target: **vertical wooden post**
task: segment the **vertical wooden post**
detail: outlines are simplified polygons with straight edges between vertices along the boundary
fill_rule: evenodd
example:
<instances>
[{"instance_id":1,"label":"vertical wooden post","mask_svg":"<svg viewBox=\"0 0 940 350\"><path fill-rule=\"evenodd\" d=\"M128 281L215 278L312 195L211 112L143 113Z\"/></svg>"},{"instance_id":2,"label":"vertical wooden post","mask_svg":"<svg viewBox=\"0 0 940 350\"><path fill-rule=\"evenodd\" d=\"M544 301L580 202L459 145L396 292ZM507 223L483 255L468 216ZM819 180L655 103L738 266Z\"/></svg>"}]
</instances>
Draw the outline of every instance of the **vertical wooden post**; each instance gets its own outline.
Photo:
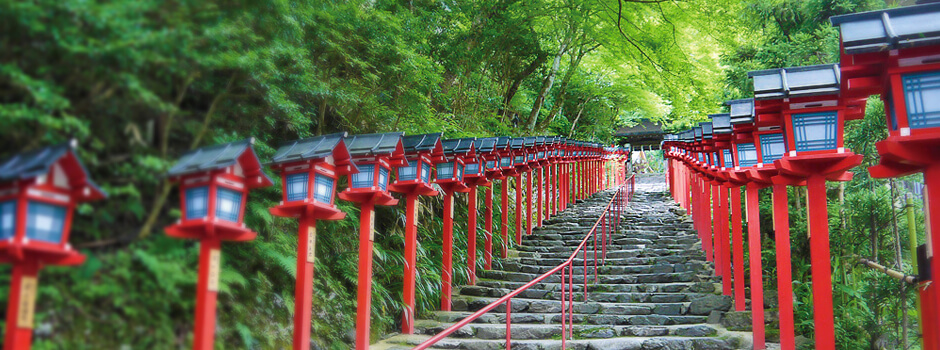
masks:
<instances>
[{"instance_id":1,"label":"vertical wooden post","mask_svg":"<svg viewBox=\"0 0 940 350\"><path fill-rule=\"evenodd\" d=\"M533 171L536 172L536 182L535 186L536 194L536 203L537 201L536 210L536 227L542 227L543 211L543 202L545 197L543 193L543 168L538 168Z\"/></svg>"},{"instance_id":2,"label":"vertical wooden post","mask_svg":"<svg viewBox=\"0 0 940 350\"><path fill-rule=\"evenodd\" d=\"M298 247L296 261L295 302L294 318L293 349L298 350L305 350L310 348L310 335L314 266L316 231L316 220L309 215L304 215L299 219L298 234Z\"/></svg>"},{"instance_id":3,"label":"vertical wooden post","mask_svg":"<svg viewBox=\"0 0 940 350\"><path fill-rule=\"evenodd\" d=\"M533 216L532 207L533 207L532 184L533 181L532 176L534 170L530 169L526 174L526 234L531 236L533 225L532 227Z\"/></svg>"},{"instance_id":4,"label":"vertical wooden post","mask_svg":"<svg viewBox=\"0 0 940 350\"><path fill-rule=\"evenodd\" d=\"M701 184L702 200L701 209L702 207L702 214L700 218L702 221L703 236L705 240L706 252L709 261L714 261L713 236L713 231L711 210L713 203L711 199L711 189L708 181L703 177Z\"/></svg>"},{"instance_id":5,"label":"vertical wooden post","mask_svg":"<svg viewBox=\"0 0 940 350\"><path fill-rule=\"evenodd\" d=\"M469 285L475 285L476 277L476 255L477 251L476 247L477 243L477 239L476 235L477 231L477 185L471 185L469 190L468 209L468 260L467 265L469 272Z\"/></svg>"},{"instance_id":6,"label":"vertical wooden post","mask_svg":"<svg viewBox=\"0 0 940 350\"><path fill-rule=\"evenodd\" d=\"M484 203L485 209L484 227L486 232L486 236L484 254L484 269L490 270L492 266L493 250L492 244L493 240L493 186L495 186L495 181L486 187Z\"/></svg>"},{"instance_id":7,"label":"vertical wooden post","mask_svg":"<svg viewBox=\"0 0 940 350\"><path fill-rule=\"evenodd\" d=\"M507 177L501 181L501 232L503 241L501 258L507 258L508 254L508 244L509 240L508 231L508 216L509 212L508 207L508 192L510 177Z\"/></svg>"},{"instance_id":8,"label":"vertical wooden post","mask_svg":"<svg viewBox=\"0 0 940 350\"><path fill-rule=\"evenodd\" d=\"M829 239L829 229L825 180L821 175L813 175L806 180L808 193L809 229L810 239L812 284L814 303L813 307L814 311L815 344L817 349L835 349L835 342L832 292L831 269Z\"/></svg>"},{"instance_id":9,"label":"vertical wooden post","mask_svg":"<svg viewBox=\"0 0 940 350\"><path fill-rule=\"evenodd\" d=\"M722 266L722 291L723 295L732 296L732 285L731 248L729 234L729 187L725 185L720 186L719 197L721 203L722 203L720 216L722 223L722 229L720 233L721 256L717 259Z\"/></svg>"},{"instance_id":10,"label":"vertical wooden post","mask_svg":"<svg viewBox=\"0 0 940 350\"><path fill-rule=\"evenodd\" d=\"M931 284L926 287L925 293L926 297L922 302L921 320L925 325L925 329L932 329L933 331L924 332L924 348L929 350L929 346L940 349L940 333L934 330L940 329L940 289L940 256L936 253L940 246L940 163L936 163L927 167L924 172L924 180L926 187L924 191L925 203L925 214L928 252L933 254L930 260Z\"/></svg>"},{"instance_id":11,"label":"vertical wooden post","mask_svg":"<svg viewBox=\"0 0 940 350\"><path fill-rule=\"evenodd\" d=\"M415 193L406 193L406 213L404 263L403 292L403 300L405 307L403 314L402 329L402 334L414 334L415 300L416 264L417 226L417 203L418 195Z\"/></svg>"},{"instance_id":12,"label":"vertical wooden post","mask_svg":"<svg viewBox=\"0 0 940 350\"><path fill-rule=\"evenodd\" d=\"M444 203L443 208L444 212L443 219L443 256L442 260L443 266L443 270L441 276L441 311L451 311L453 264L453 208L454 194L452 190L445 190Z\"/></svg>"},{"instance_id":13,"label":"vertical wooden post","mask_svg":"<svg viewBox=\"0 0 940 350\"><path fill-rule=\"evenodd\" d=\"M744 266L743 249L743 240L741 210L741 195L739 186L731 187L731 223L732 227L733 259L734 291L735 311L745 311L746 307L745 302Z\"/></svg>"},{"instance_id":14,"label":"vertical wooden post","mask_svg":"<svg viewBox=\"0 0 940 350\"><path fill-rule=\"evenodd\" d=\"M722 229L721 214L722 208L725 204L721 201L720 190L720 186L717 182L712 184L711 188L712 192L713 206L714 239L712 244L713 248L713 260L715 263L715 276L721 276L723 267L721 263L722 246L720 240Z\"/></svg>"},{"instance_id":15,"label":"vertical wooden post","mask_svg":"<svg viewBox=\"0 0 940 350\"><path fill-rule=\"evenodd\" d=\"M365 350L369 348L370 342L371 312L372 258L374 234L374 203L370 201L362 203L360 216L359 231L359 261L357 303L356 334L356 350Z\"/></svg>"},{"instance_id":16,"label":"vertical wooden post","mask_svg":"<svg viewBox=\"0 0 940 350\"><path fill-rule=\"evenodd\" d=\"M194 339L193 350L214 350L214 339L216 324L216 302L218 287L218 280L221 267L221 241L216 237L202 239L200 243L200 253L199 276L197 284L197 294Z\"/></svg>"},{"instance_id":17,"label":"vertical wooden post","mask_svg":"<svg viewBox=\"0 0 940 350\"><path fill-rule=\"evenodd\" d=\"M31 259L13 264L6 316L6 331L4 345L4 350L27 350L31 348L31 339L34 322L33 318L38 285L38 276L40 265L38 261Z\"/></svg>"},{"instance_id":18,"label":"vertical wooden post","mask_svg":"<svg viewBox=\"0 0 940 350\"><path fill-rule=\"evenodd\" d=\"M515 207L516 211L515 213L516 233L515 231L516 239L516 245L521 244L522 236L523 226L522 222L524 213L523 214L522 189L522 180L523 174L521 173L516 176L515 182L516 186L515 197Z\"/></svg>"},{"instance_id":19,"label":"vertical wooden post","mask_svg":"<svg viewBox=\"0 0 940 350\"><path fill-rule=\"evenodd\" d=\"M763 295L761 251L761 238L759 218L759 188L757 184L752 182L748 185L746 191L747 199L748 224L750 276L752 319L753 349L766 349L765 340Z\"/></svg>"},{"instance_id":20,"label":"vertical wooden post","mask_svg":"<svg viewBox=\"0 0 940 350\"><path fill-rule=\"evenodd\" d=\"M790 241L787 185L775 184L773 188L773 210L775 229L775 239L778 294L781 350L795 350L795 338L793 308Z\"/></svg>"}]
</instances>

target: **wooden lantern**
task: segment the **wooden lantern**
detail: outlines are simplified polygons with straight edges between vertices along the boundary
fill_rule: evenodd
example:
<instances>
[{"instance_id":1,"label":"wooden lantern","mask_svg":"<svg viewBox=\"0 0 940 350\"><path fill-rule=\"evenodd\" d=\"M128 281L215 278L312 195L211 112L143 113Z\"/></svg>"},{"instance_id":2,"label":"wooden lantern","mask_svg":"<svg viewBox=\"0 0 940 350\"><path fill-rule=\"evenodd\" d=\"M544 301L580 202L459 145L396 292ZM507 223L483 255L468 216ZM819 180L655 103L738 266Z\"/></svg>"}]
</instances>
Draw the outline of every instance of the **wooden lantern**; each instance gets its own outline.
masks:
<instances>
[{"instance_id":1,"label":"wooden lantern","mask_svg":"<svg viewBox=\"0 0 940 350\"><path fill-rule=\"evenodd\" d=\"M46 265L71 266L83 264L85 256L72 248L69 242L74 211L76 204L103 199L107 196L92 180L76 154L77 143L73 140L68 143L33 150L16 154L0 162L0 263L13 265L7 304L4 349L26 350L31 346L39 270Z\"/></svg>"},{"instance_id":2,"label":"wooden lantern","mask_svg":"<svg viewBox=\"0 0 940 350\"><path fill-rule=\"evenodd\" d=\"M216 299L221 269L221 241L244 242L254 240L257 234L243 224L245 205L249 191L254 188L270 186L272 182L264 173L253 148L254 138L229 143L205 147L185 153L168 172L169 179L180 184L180 197L182 218L175 224L164 228L167 235L176 238L200 240L200 258L197 291L194 349L213 350L216 324Z\"/></svg>"}]
</instances>

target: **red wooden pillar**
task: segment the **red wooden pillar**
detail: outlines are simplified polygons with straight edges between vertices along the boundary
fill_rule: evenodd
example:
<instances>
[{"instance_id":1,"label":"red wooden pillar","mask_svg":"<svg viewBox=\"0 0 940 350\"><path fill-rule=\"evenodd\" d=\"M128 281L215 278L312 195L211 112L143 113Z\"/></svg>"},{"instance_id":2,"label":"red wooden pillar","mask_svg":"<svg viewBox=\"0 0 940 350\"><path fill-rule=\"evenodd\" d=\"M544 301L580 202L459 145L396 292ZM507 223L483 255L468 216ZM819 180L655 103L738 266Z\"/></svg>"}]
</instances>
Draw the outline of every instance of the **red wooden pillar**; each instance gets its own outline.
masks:
<instances>
[{"instance_id":1,"label":"red wooden pillar","mask_svg":"<svg viewBox=\"0 0 940 350\"><path fill-rule=\"evenodd\" d=\"M684 196L685 206L687 213L687 215L691 215L692 211L692 186L693 186L692 182L694 177L691 171L687 166L683 169L686 174L684 176L685 188L683 196Z\"/></svg>"},{"instance_id":2,"label":"red wooden pillar","mask_svg":"<svg viewBox=\"0 0 940 350\"><path fill-rule=\"evenodd\" d=\"M526 234L531 236L533 225L532 226L533 219L533 207L532 183L533 181L532 176L534 170L530 170L526 172Z\"/></svg>"},{"instance_id":3,"label":"red wooden pillar","mask_svg":"<svg viewBox=\"0 0 940 350\"><path fill-rule=\"evenodd\" d=\"M922 298L922 307L921 318L925 325L925 330L933 330L924 332L924 347L928 350L928 345L935 349L940 349L940 327L940 287L940 256L936 253L940 245L940 163L933 163L924 169L924 180L926 187L924 193L925 199L925 214L927 228L928 250L932 255L930 260L931 282L926 288L926 298Z\"/></svg>"},{"instance_id":4,"label":"red wooden pillar","mask_svg":"<svg viewBox=\"0 0 940 350\"><path fill-rule=\"evenodd\" d=\"M508 204L509 197L508 195L509 181L511 177L508 176L501 181L501 232L503 240L502 253L501 258L507 258L508 254L508 244L509 240L508 231L508 213L509 215Z\"/></svg>"},{"instance_id":5,"label":"red wooden pillar","mask_svg":"<svg viewBox=\"0 0 940 350\"><path fill-rule=\"evenodd\" d=\"M711 194L709 182L703 177L701 184L702 184L702 215L700 216L702 223L703 235L705 239L706 253L708 261L714 261L713 239L713 232L711 208L712 206Z\"/></svg>"},{"instance_id":6,"label":"red wooden pillar","mask_svg":"<svg viewBox=\"0 0 940 350\"><path fill-rule=\"evenodd\" d=\"M486 237L484 255L484 269L489 270L492 268L492 260L493 256L492 252L493 232L493 186L495 186L495 182L494 182L486 188L484 202L485 208L484 216L485 214L484 224L486 233Z\"/></svg>"},{"instance_id":7,"label":"red wooden pillar","mask_svg":"<svg viewBox=\"0 0 940 350\"><path fill-rule=\"evenodd\" d=\"M731 216L733 255L734 292L735 308L736 311L745 311L745 295L743 245L743 240L741 210L741 193L739 186L731 187Z\"/></svg>"},{"instance_id":8,"label":"red wooden pillar","mask_svg":"<svg viewBox=\"0 0 940 350\"><path fill-rule=\"evenodd\" d=\"M554 164L552 173L553 175L554 187L552 191L554 198L553 211L553 215L557 215L561 207L561 195L560 178L559 173L562 165L558 164Z\"/></svg>"},{"instance_id":9,"label":"red wooden pillar","mask_svg":"<svg viewBox=\"0 0 940 350\"><path fill-rule=\"evenodd\" d=\"M763 302L762 270L761 253L761 239L759 217L759 185L751 181L747 186L746 192L747 198L747 212L748 224L750 276L752 319L753 349L765 349L764 311Z\"/></svg>"},{"instance_id":10,"label":"red wooden pillar","mask_svg":"<svg viewBox=\"0 0 940 350\"><path fill-rule=\"evenodd\" d=\"M405 261L403 283L403 301L405 305L405 309L403 314L402 329L402 334L414 334L415 298L416 264L417 228L417 210L416 206L418 197L417 193L406 193L406 215L405 238L405 248L404 253Z\"/></svg>"},{"instance_id":11,"label":"red wooden pillar","mask_svg":"<svg viewBox=\"0 0 940 350\"><path fill-rule=\"evenodd\" d=\"M308 215L302 215L299 220L298 231L298 248L296 260L297 267L295 289L295 305L293 343L295 349L309 349L312 304L316 227L316 220Z\"/></svg>"},{"instance_id":12,"label":"red wooden pillar","mask_svg":"<svg viewBox=\"0 0 940 350\"><path fill-rule=\"evenodd\" d=\"M712 191L713 207L714 205L713 216L714 234L713 247L714 255L712 260L715 264L715 275L720 277L722 270L722 265L720 262L722 247L720 243L720 239L722 230L721 213L722 208L724 205L721 200L720 194L720 186L718 182L714 182L711 187Z\"/></svg>"},{"instance_id":13,"label":"red wooden pillar","mask_svg":"<svg viewBox=\"0 0 940 350\"><path fill-rule=\"evenodd\" d=\"M453 265L452 257L453 253L453 208L454 194L452 190L445 190L443 209L444 210L443 221L443 270L441 276L442 291L441 298L441 311L451 311L452 289Z\"/></svg>"},{"instance_id":14,"label":"red wooden pillar","mask_svg":"<svg viewBox=\"0 0 940 350\"><path fill-rule=\"evenodd\" d=\"M12 270L6 317L7 322L4 345L4 350L27 350L31 348L31 340L33 325L33 317L38 285L38 275L40 267L39 261L32 259L26 259L13 265ZM26 215L20 215L24 220Z\"/></svg>"},{"instance_id":15,"label":"red wooden pillar","mask_svg":"<svg viewBox=\"0 0 940 350\"><path fill-rule=\"evenodd\" d=\"M780 331L780 340L781 350L795 350L795 336L793 311L790 240L788 216L788 202L787 185L775 184L773 188L773 210L775 230L776 265L778 273L777 277Z\"/></svg>"},{"instance_id":16,"label":"red wooden pillar","mask_svg":"<svg viewBox=\"0 0 940 350\"><path fill-rule=\"evenodd\" d=\"M469 190L468 209L468 254L469 284L471 285L475 285L476 277L476 255L477 251L476 247L477 241L476 233L477 229L477 185L471 185Z\"/></svg>"},{"instance_id":17,"label":"red wooden pillar","mask_svg":"<svg viewBox=\"0 0 940 350\"><path fill-rule=\"evenodd\" d=\"M536 199L537 203L536 208L536 227L542 227L543 209L543 203L544 199L543 190L543 168L538 168L533 170L536 172Z\"/></svg>"},{"instance_id":18,"label":"red wooden pillar","mask_svg":"<svg viewBox=\"0 0 940 350\"><path fill-rule=\"evenodd\" d=\"M516 177L515 181L516 185L515 200L516 216L515 214L516 230L516 244L521 244L523 227L522 221L524 212L522 212L523 208L522 197L522 182L523 174L522 172Z\"/></svg>"},{"instance_id":19,"label":"red wooden pillar","mask_svg":"<svg viewBox=\"0 0 940 350\"><path fill-rule=\"evenodd\" d=\"M371 307L372 262L374 231L374 203L369 200L361 204L361 208L359 228L359 261L357 303L356 336L356 348L361 350L368 349L370 344Z\"/></svg>"},{"instance_id":20,"label":"red wooden pillar","mask_svg":"<svg viewBox=\"0 0 940 350\"><path fill-rule=\"evenodd\" d=\"M830 254L829 248L829 234L826 190L824 177L820 175L812 175L806 179L808 203L810 236L812 285L814 301L814 321L816 349L835 349L835 345Z\"/></svg>"},{"instance_id":21,"label":"red wooden pillar","mask_svg":"<svg viewBox=\"0 0 940 350\"><path fill-rule=\"evenodd\" d=\"M720 234L721 256L717 259L722 267L722 291L723 295L732 296L732 283L731 248L729 242L729 187L725 185L720 186L719 195L720 202L722 203L720 216L722 223L722 228Z\"/></svg>"},{"instance_id":22,"label":"red wooden pillar","mask_svg":"<svg viewBox=\"0 0 940 350\"><path fill-rule=\"evenodd\" d=\"M200 250L198 278L194 338L194 350L214 350L214 339L216 324L216 307L219 274L221 267L221 241L217 238L205 238L200 241Z\"/></svg>"}]
</instances>

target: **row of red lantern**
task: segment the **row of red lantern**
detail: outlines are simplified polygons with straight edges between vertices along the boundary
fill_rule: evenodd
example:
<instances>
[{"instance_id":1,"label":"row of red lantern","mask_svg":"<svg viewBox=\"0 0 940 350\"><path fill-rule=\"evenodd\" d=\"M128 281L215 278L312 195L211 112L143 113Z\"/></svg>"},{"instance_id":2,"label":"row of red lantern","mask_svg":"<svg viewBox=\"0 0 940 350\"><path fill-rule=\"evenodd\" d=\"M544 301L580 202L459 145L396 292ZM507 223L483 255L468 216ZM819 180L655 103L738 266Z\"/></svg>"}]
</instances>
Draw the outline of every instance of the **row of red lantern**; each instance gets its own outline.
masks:
<instances>
[{"instance_id":1,"label":"row of red lantern","mask_svg":"<svg viewBox=\"0 0 940 350\"><path fill-rule=\"evenodd\" d=\"M787 186L807 186L816 349L835 348L826 181L849 181L852 177L851 168L860 164L862 158L844 147L844 130L845 121L864 118L866 99L873 94L880 94L884 102L889 137L877 144L882 161L869 170L873 177L895 177L923 171L928 195L928 249L940 239L940 212L929 204L931 188L940 187L940 104L936 103L940 96L940 48L930 24L940 19L940 3L833 17L833 24L840 27L843 41L841 63L750 72L754 85L754 99L727 101L731 113L711 115L712 121L683 132L666 136L663 147L669 162L669 187L676 199L692 215L707 257L716 262L716 273L723 277L723 293L730 295L734 290L736 310L744 310L743 255L739 187L747 190L747 220L751 269L752 316L755 349L764 347L760 254L760 231L757 202L759 189L772 186L775 241L777 260L781 347L786 350L795 348L790 263ZM930 283L929 271L920 275L924 349L940 349L940 336L934 331L940 324L936 308L940 305L940 295ZM728 243L728 193L730 189L732 242ZM940 260L929 257L923 265L940 269Z\"/></svg>"},{"instance_id":2,"label":"row of red lantern","mask_svg":"<svg viewBox=\"0 0 940 350\"><path fill-rule=\"evenodd\" d=\"M475 269L476 186L488 186L485 267L490 268L492 245L492 180L503 179L503 242L507 242L508 178L515 177L518 185L524 173L529 180L538 173L538 224L566 206L570 196L580 199L600 189L601 162L626 155L626 150L555 137L499 138L440 140L440 134L405 136L399 133L346 136L340 133L288 142L280 146L268 165L280 174L284 201L270 210L273 215L299 218L294 348L308 348L317 220L340 220L346 215L335 207L334 194L341 175L348 175L349 185L338 197L360 204L360 255L357 348L367 348L371 291L372 241L375 230L374 206L398 204L389 191L404 193L407 202L405 303L404 328L413 332L417 195L437 195L432 182L445 191L445 246L452 249L454 192L470 192L469 267ZM75 142L16 155L0 163L0 262L14 264L4 349L30 349L32 322L39 268L45 265L78 265L85 257L71 248L68 239L74 207L79 202L104 198L105 194L94 184L74 153ZM179 184L181 220L165 229L170 237L200 239L200 257L194 337L194 349L213 349L214 340L216 297L221 269L221 241L252 241L257 234L243 224L244 210L250 189L272 185L249 140L206 147L186 153L168 172L168 177ZM449 309L449 291L442 296L442 308ZM450 290L450 279L443 281L442 290ZM531 223L531 194L527 219ZM444 261L452 259L447 250ZM394 172L396 180L389 183Z\"/></svg>"}]
</instances>

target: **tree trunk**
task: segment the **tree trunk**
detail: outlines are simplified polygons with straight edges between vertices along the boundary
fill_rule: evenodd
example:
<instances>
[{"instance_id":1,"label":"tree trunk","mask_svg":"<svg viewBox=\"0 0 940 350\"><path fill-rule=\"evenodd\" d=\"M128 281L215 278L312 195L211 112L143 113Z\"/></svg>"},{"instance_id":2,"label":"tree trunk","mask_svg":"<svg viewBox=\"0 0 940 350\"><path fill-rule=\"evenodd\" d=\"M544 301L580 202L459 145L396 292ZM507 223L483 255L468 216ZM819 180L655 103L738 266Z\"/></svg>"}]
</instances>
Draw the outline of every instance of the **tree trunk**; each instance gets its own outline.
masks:
<instances>
[{"instance_id":1,"label":"tree trunk","mask_svg":"<svg viewBox=\"0 0 940 350\"><path fill-rule=\"evenodd\" d=\"M580 64L584 56L588 53L599 47L599 43L587 49L583 49L579 50L578 55L572 56L567 70L559 86L559 90L558 95L546 119L551 121L559 111L563 103L570 81Z\"/></svg>"},{"instance_id":2,"label":"tree trunk","mask_svg":"<svg viewBox=\"0 0 940 350\"><path fill-rule=\"evenodd\" d=\"M541 108L548 93L551 89L560 65L560 61L562 57L566 52L571 41L570 37L564 41L561 45L558 52L555 57L552 65L547 75L543 80L541 89L533 105L527 124L527 131L533 131Z\"/></svg>"},{"instance_id":3,"label":"tree trunk","mask_svg":"<svg viewBox=\"0 0 940 350\"><path fill-rule=\"evenodd\" d=\"M325 115L327 107L327 101L324 99L321 103L318 110L318 118L317 131L317 135L324 135Z\"/></svg>"},{"instance_id":4,"label":"tree trunk","mask_svg":"<svg viewBox=\"0 0 940 350\"><path fill-rule=\"evenodd\" d=\"M513 76L511 81L502 100L502 122L506 122L506 118L509 114L511 101L517 92L523 81L537 70L544 62L547 58L547 53L541 53L531 62L527 66L524 70Z\"/></svg>"},{"instance_id":5,"label":"tree trunk","mask_svg":"<svg viewBox=\"0 0 940 350\"><path fill-rule=\"evenodd\" d=\"M575 129L578 123L583 111L585 105L590 99L579 104L579 107L578 112L575 119L572 124L572 126L569 132L568 138L572 138Z\"/></svg>"}]
</instances>

